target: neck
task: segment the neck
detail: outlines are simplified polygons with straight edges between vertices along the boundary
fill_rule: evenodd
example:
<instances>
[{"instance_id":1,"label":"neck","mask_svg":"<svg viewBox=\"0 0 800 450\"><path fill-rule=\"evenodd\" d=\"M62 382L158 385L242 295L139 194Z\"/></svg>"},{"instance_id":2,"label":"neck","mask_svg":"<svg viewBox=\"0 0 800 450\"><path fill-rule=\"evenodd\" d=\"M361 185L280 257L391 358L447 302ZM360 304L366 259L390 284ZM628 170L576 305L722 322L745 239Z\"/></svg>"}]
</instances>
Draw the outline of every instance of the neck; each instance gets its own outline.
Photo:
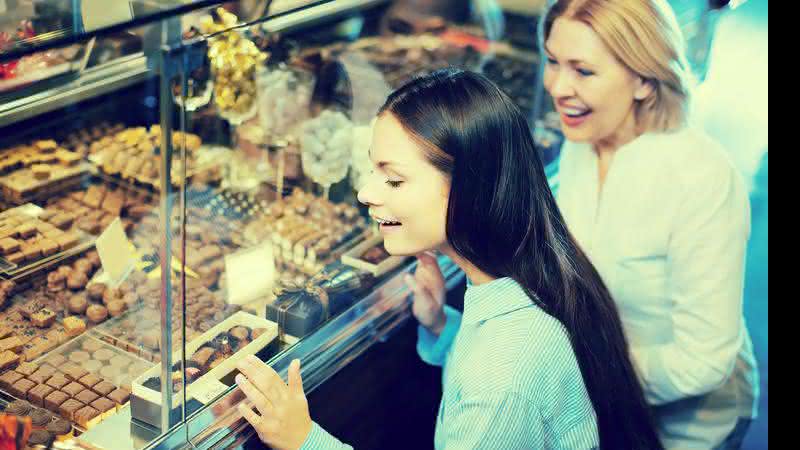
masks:
<instances>
[{"instance_id":1,"label":"neck","mask_svg":"<svg viewBox=\"0 0 800 450\"><path fill-rule=\"evenodd\" d=\"M633 141L641 134L636 125L634 110L632 108L627 117L621 125L609 136L593 143L594 150L601 158L605 156L613 156L619 148Z\"/></svg>"},{"instance_id":2,"label":"neck","mask_svg":"<svg viewBox=\"0 0 800 450\"><path fill-rule=\"evenodd\" d=\"M447 248L443 249L442 252L458 265L460 269L464 272L473 285L479 285L491 282L497 279L497 278L482 271L460 255L447 244Z\"/></svg>"}]
</instances>

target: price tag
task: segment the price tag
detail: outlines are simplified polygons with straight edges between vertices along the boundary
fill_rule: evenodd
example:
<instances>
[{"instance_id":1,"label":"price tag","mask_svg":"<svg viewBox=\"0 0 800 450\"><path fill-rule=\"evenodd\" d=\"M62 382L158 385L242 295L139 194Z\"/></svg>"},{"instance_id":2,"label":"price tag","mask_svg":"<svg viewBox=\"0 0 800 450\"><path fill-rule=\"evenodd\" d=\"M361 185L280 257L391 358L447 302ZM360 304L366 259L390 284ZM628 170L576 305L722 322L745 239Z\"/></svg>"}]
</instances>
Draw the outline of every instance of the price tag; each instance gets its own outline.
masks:
<instances>
[{"instance_id":1,"label":"price tag","mask_svg":"<svg viewBox=\"0 0 800 450\"><path fill-rule=\"evenodd\" d=\"M225 256L227 296L229 304L243 304L248 303L271 293L276 276L274 257L271 242L267 241L255 247Z\"/></svg>"},{"instance_id":2,"label":"price tag","mask_svg":"<svg viewBox=\"0 0 800 450\"><path fill-rule=\"evenodd\" d=\"M134 16L132 7L133 3L128 0L83 0L80 2L84 31L91 31L127 22L132 20Z\"/></svg>"},{"instance_id":3,"label":"price tag","mask_svg":"<svg viewBox=\"0 0 800 450\"><path fill-rule=\"evenodd\" d=\"M116 218L96 240L96 247L101 260L103 269L109 283L114 287L118 286L130 273L134 268L137 261L137 258L132 246L124 232L120 219Z\"/></svg>"},{"instance_id":4,"label":"price tag","mask_svg":"<svg viewBox=\"0 0 800 450\"><path fill-rule=\"evenodd\" d=\"M218 380L212 379L205 380L200 384L194 383L191 385L192 391L192 396L197 400L203 404L206 405L214 401L221 395L227 391L228 387Z\"/></svg>"}]
</instances>

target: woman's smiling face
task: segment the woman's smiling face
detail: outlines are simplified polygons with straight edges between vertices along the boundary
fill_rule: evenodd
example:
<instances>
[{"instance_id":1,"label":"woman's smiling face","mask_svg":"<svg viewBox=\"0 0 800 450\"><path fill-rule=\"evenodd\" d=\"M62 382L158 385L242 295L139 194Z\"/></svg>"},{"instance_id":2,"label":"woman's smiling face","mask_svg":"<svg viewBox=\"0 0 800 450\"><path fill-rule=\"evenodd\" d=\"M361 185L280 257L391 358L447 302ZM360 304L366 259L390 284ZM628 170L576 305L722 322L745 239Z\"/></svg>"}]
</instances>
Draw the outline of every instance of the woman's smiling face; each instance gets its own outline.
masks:
<instances>
[{"instance_id":1,"label":"woman's smiling face","mask_svg":"<svg viewBox=\"0 0 800 450\"><path fill-rule=\"evenodd\" d=\"M391 255L414 255L431 250L441 250L447 245L446 224L450 183L448 178L430 163L421 147L403 127L392 113L383 113L374 125L370 155L374 168L358 195L359 201L369 207L371 216L380 223L380 230L384 238L384 246Z\"/></svg>"}]
</instances>

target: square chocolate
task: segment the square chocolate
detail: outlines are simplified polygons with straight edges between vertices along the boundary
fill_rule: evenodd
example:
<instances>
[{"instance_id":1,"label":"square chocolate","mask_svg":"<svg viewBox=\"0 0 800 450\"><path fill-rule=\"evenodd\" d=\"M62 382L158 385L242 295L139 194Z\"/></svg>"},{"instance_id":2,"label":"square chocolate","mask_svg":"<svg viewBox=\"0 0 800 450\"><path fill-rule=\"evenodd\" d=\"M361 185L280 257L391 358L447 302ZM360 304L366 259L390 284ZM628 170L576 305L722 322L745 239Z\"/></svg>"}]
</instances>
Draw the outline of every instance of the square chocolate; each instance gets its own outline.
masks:
<instances>
[{"instance_id":1,"label":"square chocolate","mask_svg":"<svg viewBox=\"0 0 800 450\"><path fill-rule=\"evenodd\" d=\"M27 397L28 401L35 405L39 407L44 407L44 399L55 390L51 387L46 385L38 385L29 391Z\"/></svg>"},{"instance_id":2,"label":"square chocolate","mask_svg":"<svg viewBox=\"0 0 800 450\"><path fill-rule=\"evenodd\" d=\"M103 397L101 397L89 404L91 406L100 412L100 415L117 408L115 402Z\"/></svg>"},{"instance_id":3,"label":"square chocolate","mask_svg":"<svg viewBox=\"0 0 800 450\"><path fill-rule=\"evenodd\" d=\"M54 391L45 397L44 404L45 408L51 411L56 413L60 413L60 406L71 397L66 394L59 391Z\"/></svg>"},{"instance_id":4,"label":"square chocolate","mask_svg":"<svg viewBox=\"0 0 800 450\"><path fill-rule=\"evenodd\" d=\"M96 393L88 389L85 389L73 397L77 400L86 405L88 405L99 397Z\"/></svg>"},{"instance_id":5,"label":"square chocolate","mask_svg":"<svg viewBox=\"0 0 800 450\"><path fill-rule=\"evenodd\" d=\"M59 414L63 417L73 421L75 420L75 412L84 407L82 403L74 399L68 399L59 406Z\"/></svg>"},{"instance_id":6,"label":"square chocolate","mask_svg":"<svg viewBox=\"0 0 800 450\"><path fill-rule=\"evenodd\" d=\"M92 388L102 380L100 378L92 374L87 374L78 380L81 384L87 388Z\"/></svg>"},{"instance_id":7,"label":"square chocolate","mask_svg":"<svg viewBox=\"0 0 800 450\"><path fill-rule=\"evenodd\" d=\"M63 375L59 373L60 374L55 374L48 380L46 384L56 389L60 389L68 384L69 380Z\"/></svg>"},{"instance_id":8,"label":"square chocolate","mask_svg":"<svg viewBox=\"0 0 800 450\"><path fill-rule=\"evenodd\" d=\"M98 382L95 386L91 387L93 391L101 395L101 396L105 396L116 390L116 386L113 384L105 380Z\"/></svg>"},{"instance_id":9,"label":"square chocolate","mask_svg":"<svg viewBox=\"0 0 800 450\"><path fill-rule=\"evenodd\" d=\"M12 395L20 399L26 399L28 391L38 384L28 379L23 378L14 383L10 389Z\"/></svg>"},{"instance_id":10,"label":"square chocolate","mask_svg":"<svg viewBox=\"0 0 800 450\"><path fill-rule=\"evenodd\" d=\"M67 377L68 378L74 381L77 381L88 374L88 371L77 365L69 363L69 365L65 365L62 370Z\"/></svg>"},{"instance_id":11,"label":"square chocolate","mask_svg":"<svg viewBox=\"0 0 800 450\"><path fill-rule=\"evenodd\" d=\"M10 392L12 385L21 379L24 378L24 375L15 371L8 371L1 376L0 377L0 387Z\"/></svg>"},{"instance_id":12,"label":"square chocolate","mask_svg":"<svg viewBox=\"0 0 800 450\"><path fill-rule=\"evenodd\" d=\"M128 402L130 398L130 393L127 389L119 388L107 395L107 398L111 399L116 403L121 406Z\"/></svg>"},{"instance_id":13,"label":"square chocolate","mask_svg":"<svg viewBox=\"0 0 800 450\"><path fill-rule=\"evenodd\" d=\"M53 354L48 357L47 360L48 363L56 367L62 367L67 361L67 360L63 355L59 354Z\"/></svg>"},{"instance_id":14,"label":"square chocolate","mask_svg":"<svg viewBox=\"0 0 800 450\"><path fill-rule=\"evenodd\" d=\"M98 423L100 419L100 412L94 408L90 406L85 406L79 410L74 412L73 416L73 420L80 426L86 429L89 429Z\"/></svg>"},{"instance_id":15,"label":"square chocolate","mask_svg":"<svg viewBox=\"0 0 800 450\"><path fill-rule=\"evenodd\" d=\"M75 397L79 393L85 389L82 385L74 381L61 388L61 390L70 396Z\"/></svg>"},{"instance_id":16,"label":"square chocolate","mask_svg":"<svg viewBox=\"0 0 800 450\"><path fill-rule=\"evenodd\" d=\"M28 376L28 379L34 381L38 384L44 384L53 376L54 372L53 370L49 370L44 368L39 368L36 372Z\"/></svg>"}]
</instances>

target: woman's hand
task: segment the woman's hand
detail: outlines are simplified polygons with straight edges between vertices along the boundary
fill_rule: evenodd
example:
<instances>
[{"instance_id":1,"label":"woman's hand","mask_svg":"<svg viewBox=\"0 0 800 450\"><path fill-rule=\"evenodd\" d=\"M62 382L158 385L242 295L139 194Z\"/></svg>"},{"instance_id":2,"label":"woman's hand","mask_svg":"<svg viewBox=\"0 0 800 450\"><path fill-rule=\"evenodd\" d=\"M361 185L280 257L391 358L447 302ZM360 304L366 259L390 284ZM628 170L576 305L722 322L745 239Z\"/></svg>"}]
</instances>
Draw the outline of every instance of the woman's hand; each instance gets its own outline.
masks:
<instances>
[{"instance_id":1,"label":"woman's hand","mask_svg":"<svg viewBox=\"0 0 800 450\"><path fill-rule=\"evenodd\" d=\"M248 356L237 366L241 373L236 376L236 382L256 408L257 413L240 402L238 409L244 418L253 426L262 442L277 450L298 450L306 440L312 428L312 422L303 388L299 360L292 361L288 370L288 386L273 369L254 356Z\"/></svg>"},{"instance_id":2,"label":"woman's hand","mask_svg":"<svg viewBox=\"0 0 800 450\"><path fill-rule=\"evenodd\" d=\"M422 325L436 335L440 335L446 323L446 317L444 311L445 293L445 281L437 262L436 258L426 253L417 256L418 264L415 275L406 274L404 280L414 294L412 309L413 314Z\"/></svg>"}]
</instances>

